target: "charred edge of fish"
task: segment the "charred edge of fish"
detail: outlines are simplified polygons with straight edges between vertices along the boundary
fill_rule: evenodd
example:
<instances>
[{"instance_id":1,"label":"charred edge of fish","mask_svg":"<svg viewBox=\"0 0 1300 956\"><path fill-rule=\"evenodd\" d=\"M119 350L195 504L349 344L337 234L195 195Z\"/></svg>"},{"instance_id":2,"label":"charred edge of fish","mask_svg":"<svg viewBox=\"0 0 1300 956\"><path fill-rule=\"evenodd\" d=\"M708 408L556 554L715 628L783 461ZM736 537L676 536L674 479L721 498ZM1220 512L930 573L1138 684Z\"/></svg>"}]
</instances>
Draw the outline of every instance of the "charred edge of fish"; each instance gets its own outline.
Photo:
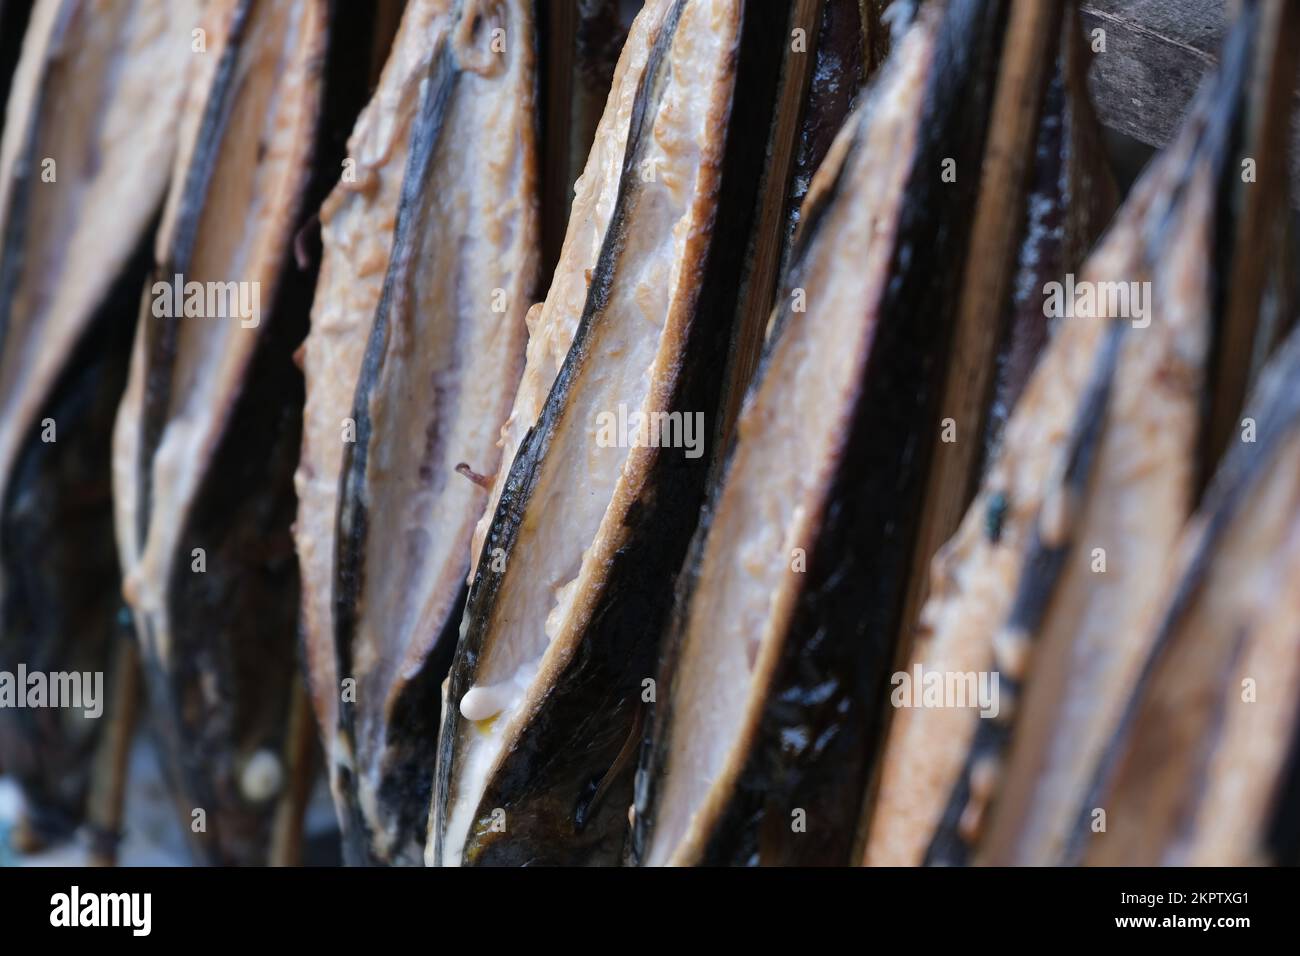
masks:
<instances>
[{"instance_id":1,"label":"charred edge of fish","mask_svg":"<svg viewBox=\"0 0 1300 956\"><path fill-rule=\"evenodd\" d=\"M806 67L807 52L792 52L790 43L784 46L779 75L773 74L773 92L748 90L746 94L778 97L769 125L770 134L763 146L768 158L759 195L756 225L748 237L744 279L723 372L725 405L711 440L715 449L725 449L730 429L734 426L747 385L761 356L770 307L790 255L800 207L812 178L853 105L864 73L861 23L856 0L791 0L785 24L772 24L790 37L796 29L813 28L812 66ZM783 97L796 98L792 130L782 129ZM723 456L715 455L714 469L722 467ZM771 259L763 255L765 249L773 250Z\"/></svg>"},{"instance_id":2,"label":"charred edge of fish","mask_svg":"<svg viewBox=\"0 0 1300 956\"><path fill-rule=\"evenodd\" d=\"M253 7L253 0L239 0L200 122L199 136L184 183L182 197L170 247L163 262L159 263L152 278L165 281L188 270L226 129L238 92L235 73ZM144 345L145 366L138 463L137 538L142 545L147 538L153 498L152 461L167 421L181 317L155 318L142 310L142 337Z\"/></svg>"},{"instance_id":3,"label":"charred edge of fish","mask_svg":"<svg viewBox=\"0 0 1300 956\"><path fill-rule=\"evenodd\" d=\"M608 300L617 263L625 241L625 223L628 206L640 179L635 172L642 145L650 135L655 112L647 107L662 93L667 51L680 18L684 0L677 0L657 34L633 102L619 185L612 214L589 287L583 311L570 348L550 390L536 424L526 433L512 463L482 549L464 612L468 625L461 637L448 678L448 702L460 700L477 665L502 576L482 569L491 567L490 557L498 549L509 558L553 431L577 373L587 356L587 343L594 317L604 309ZM438 826L434 834L436 862L441 865L451 781L451 759L460 730L460 713L454 702L444 716L439 744L436 792Z\"/></svg>"},{"instance_id":4,"label":"charred edge of fish","mask_svg":"<svg viewBox=\"0 0 1300 956\"><path fill-rule=\"evenodd\" d=\"M1042 277L1070 272L1081 263L1118 206L1118 190L1106 162L1099 125L1086 85L1087 49L1076 9L1064 15L1062 44L1046 89L1020 231L1021 239L1010 285L1008 313L1000 339L992 400L984 427L982 464L976 471L982 473L999 448L1007 421L1050 338L1051 324L1040 308Z\"/></svg>"},{"instance_id":5,"label":"charred edge of fish","mask_svg":"<svg viewBox=\"0 0 1300 956\"><path fill-rule=\"evenodd\" d=\"M361 367L353 407L357 441L344 446L338 500L334 595L335 651L339 676L352 674L352 640L356 629L357 606L364 578L364 545L368 524L365 484L373 428L370 416L370 399L384 364L389 336L389 320L395 297L407 297L403 287L412 280L410 259L413 231L417 228L450 98L460 72L454 56L444 40L433 57L405 169L397 213L393 249ZM349 771L345 778L348 802L345 818L349 824L345 838L351 856L368 858L370 829L356 800L355 779ZM355 703L345 700L339 704L339 734L348 741L355 741Z\"/></svg>"},{"instance_id":6,"label":"charred edge of fish","mask_svg":"<svg viewBox=\"0 0 1300 956\"><path fill-rule=\"evenodd\" d=\"M289 687L297 668L298 571L290 530L297 501L291 484L300 444L304 387L292 357L306 332L315 283L315 267L300 271L290 242L280 253L275 292L239 395L196 494L176 550L183 554L203 546L210 561L205 575L193 575L184 561L174 565L166 592L176 650L171 671L146 658L146 684L155 711L172 717L160 722L174 791L209 809L207 830L198 843L209 862L229 864L258 859L267 849L271 823L270 811L239 796L233 746L243 749L254 736L279 757L289 721ZM312 214L335 181L350 129L367 96L368 45L357 41L373 27L363 4L331 4L313 159L302 172L300 199L287 213L296 222ZM215 674L219 697L215 710L197 721L189 719L203 698L199 688ZM218 159L219 137L214 137L195 160L207 168L200 179L205 189ZM210 99L202 120L224 127L233 101L214 111ZM191 199L190 250L197 240L198 222L206 197ZM266 693L268 687L284 688L285 693Z\"/></svg>"},{"instance_id":7,"label":"charred edge of fish","mask_svg":"<svg viewBox=\"0 0 1300 956\"><path fill-rule=\"evenodd\" d=\"M330 0L331 24L325 73L326 87L317 137L317 161L302 207L308 214L294 234L293 253L296 268L315 280L322 261L322 230L319 209L338 181L338 171L346 155L353 124L374 92L377 81L376 57L382 61L388 54L387 46L380 52L378 46L392 40L401 14L400 6L406 0L378 0L373 20L358 11L362 5L342 0ZM298 654L303 661L309 660L305 648L306 634L298 628ZM304 680L311 699L316 697L309 668L304 668ZM306 265L299 261L297 247L300 241L309 244ZM293 356L294 368L302 374L300 347ZM309 310L314 300L314 288L308 301ZM399 8L395 13L390 9L395 2Z\"/></svg>"},{"instance_id":8,"label":"charred edge of fish","mask_svg":"<svg viewBox=\"0 0 1300 956\"><path fill-rule=\"evenodd\" d=\"M803 214L802 207L814 174L820 166L845 118L851 113L871 65L867 61L871 11L862 5L870 0L822 0L812 66L788 188L780 273L785 274L792 255L794 238Z\"/></svg>"},{"instance_id":9,"label":"charred edge of fish","mask_svg":"<svg viewBox=\"0 0 1300 956\"><path fill-rule=\"evenodd\" d=\"M263 809L236 796L233 747L269 750L279 755L288 720L288 693L268 693L267 688L288 688L296 669L297 569L289 529L296 503L291 481L297 455L303 388L300 378L284 373L303 330L310 285L297 276L277 293L272 320L266 328L249 369L248 387L237 403L180 537L178 553L205 548L208 571L193 575L187 562L175 562L167 588L175 662L163 678L170 692L167 711L180 729L181 750L174 755L183 774L185 793L199 795L208 811L205 851L213 862L236 863L256 859L266 846L270 821ZM198 705L199 688L215 674L220 701L214 709Z\"/></svg>"},{"instance_id":10,"label":"charred edge of fish","mask_svg":"<svg viewBox=\"0 0 1300 956\"><path fill-rule=\"evenodd\" d=\"M737 436L733 433L709 486L694 536L673 590L673 606L660 652L657 683L664 703L647 704L633 805L633 824L629 847L629 861L636 866L644 860L654 821L654 786L649 769L657 765L660 753L667 749L666 728L671 711L671 682L688 618L689 607L696 590L699 572L714 514L736 451ZM843 190L847 164L841 161L828 184L804 209L803 226L794 236L782 286L783 292L800 284L799 278L807 256L826 219L826 214ZM745 386L745 402L756 392L770 365L777 344L789 320L790 310L778 310L754 374ZM861 137L860 117L846 153L851 154L857 151Z\"/></svg>"},{"instance_id":11,"label":"charred edge of fish","mask_svg":"<svg viewBox=\"0 0 1300 956\"><path fill-rule=\"evenodd\" d=\"M919 481L903 482L900 475L922 476L928 468L929 443L917 440L934 417L952 328L951 310L942 306L956 294L956 275L938 283L911 251L926 247L938 261L963 259L975 187L966 187L958 199L937 178L940 158L953 155L953 143L962 143L957 166L979 168L1007 11L1006 4L959 0L950 3L940 27L919 129L916 159L908 179L890 276L844 456L830 488L825 521L812 551L756 746L741 776L738 798L704 853L704 863L821 864L847 862L884 712L869 702L883 700L920 502ZM818 822L816 834L790 832L788 811L796 805ZM780 746L784 730L805 727L808 745L794 750ZM818 690L828 673L839 677L829 695ZM884 475L890 476L880 494L863 493ZM861 581L875 582L864 595ZM836 642L829 634L852 634Z\"/></svg>"},{"instance_id":12,"label":"charred edge of fish","mask_svg":"<svg viewBox=\"0 0 1300 956\"><path fill-rule=\"evenodd\" d=\"M729 806L706 844L703 864L839 864L848 860L867 773L874 753L881 715L869 702L882 699L900 607L901 585L919 502L914 482L894 482L899 475L924 473L928 445L915 440L933 414L938 390L935 379L952 325L943 303L956 292L950 279L938 283L908 250L927 247L940 258L960 257L967 238L959 211L973 202L973 189L940 188L936 169L960 142L959 164L979 163L1006 4L960 0L950 5L939 28L934 61L926 89L916 156L910 172L886 291L844 455L829 488L826 519L811 553L760 727ZM817 833L791 834L787 814L791 805L803 808L818 822ZM815 206L795 245L802 246L816 233L820 209ZM782 747L783 734L798 729L810 743L803 747ZM864 493L882 474L890 476L888 493ZM797 277L801 253L796 249L785 291ZM654 776L643 779L648 804ZM875 582L867 595L860 584ZM825 693L829 674L835 686Z\"/></svg>"},{"instance_id":13,"label":"charred edge of fish","mask_svg":"<svg viewBox=\"0 0 1300 956\"><path fill-rule=\"evenodd\" d=\"M1087 492L1087 471L1079 472L1082 436L1088 445L1100 441L1102 413L1096 406L1100 374L1114 375L1121 323L1111 324L1098 365L1075 421L1063 483L1050 490L1040 509L1012 608L1003 629L1007 640L1033 645L1073 538L1069 522L1044 536L1044 522L1053 510L1070 515L1082 508ZM1208 166L1216 183L1229 171L1231 145L1237 140L1238 123L1231 120L1233 105L1241 95L1246 35L1238 29L1227 46L1222 72L1203 91L1188 121L1199 128L1199 136L1184 161L1174 188L1161 199L1143 226L1143 257L1148 264L1158 262L1185 209L1184 198L1194 170ZM1003 667L1003 684L1011 690L1010 710L1006 701L997 720L980 722L961 776L951 793L939 827L933 835L925 860L928 865L963 865L969 862L980 838L980 826L1001 782L999 772L1007 757L1016 723L1015 698L1020 675L1008 675ZM1222 237L1223 216L1214 220ZM1097 433L1090 438L1084 437L1090 428ZM1095 449L1085 452L1089 461ZM1224 254L1216 249L1216 260Z\"/></svg>"},{"instance_id":14,"label":"charred edge of fish","mask_svg":"<svg viewBox=\"0 0 1300 956\"><path fill-rule=\"evenodd\" d=\"M1073 427L1066 454L1066 464L1060 483L1049 490L1035 520L1033 535L1005 627L1012 640L1032 642L1039 632L1066 558L1074 544L1073 521L1086 495L1093 465L1101 445L1126 325L1114 320L1108 329ZM981 720L965 766L954 788L926 856L925 865L966 865L978 839L978 822L992 796L991 788L997 784L997 774L984 771L1003 765L1014 727L1018 692L1024 675L998 662L1003 685L1010 693L1010 699L1003 702L998 718ZM1044 530L1045 521L1053 526Z\"/></svg>"},{"instance_id":15,"label":"charred edge of fish","mask_svg":"<svg viewBox=\"0 0 1300 956\"><path fill-rule=\"evenodd\" d=\"M1082 860L1086 838L1090 831L1089 808L1096 806L1117 768L1142 701L1159 664L1204 588L1217 548L1241 510L1248 505L1252 487L1263 477L1288 437L1300 428L1300 335L1294 334L1262 375L1260 385L1249 406L1256 421L1256 442L1239 444L1231 450L1207 492L1203 506L1208 519L1159 624L1159 628L1114 731L1103 752L1080 810L1063 862L1069 866ZM1288 847L1291 823L1279 816L1271 832L1276 846Z\"/></svg>"},{"instance_id":16,"label":"charred edge of fish","mask_svg":"<svg viewBox=\"0 0 1300 956\"><path fill-rule=\"evenodd\" d=\"M132 256L88 324L19 452L4 503L0 528L0 557L7 586L0 628L0 647L6 660L25 660L31 669L106 672L113 640L121 628L118 620L120 571L113 541L110 470L112 420L126 380L139 290L152 262L152 226L144 231ZM0 754L6 755L5 770L17 777L26 795L32 824L47 838L65 838L81 822L99 721L87 721L80 732L72 732L65 717L53 709L0 711ZM42 442L40 421L48 417L57 421L64 431L59 442ZM36 746L40 759L28 760L15 756L15 746L37 758Z\"/></svg>"},{"instance_id":17,"label":"charred edge of fish","mask_svg":"<svg viewBox=\"0 0 1300 956\"><path fill-rule=\"evenodd\" d=\"M439 705L441 684L451 665L468 586L463 583L431 652L416 675L406 682L394 700L388 723L403 730L399 738L389 737L379 797L381 804L399 808L396 821L399 832L410 834L418 846L423 846L426 835L437 753L437 743L442 717ZM359 856L354 846L351 851L354 857Z\"/></svg>"},{"instance_id":18,"label":"charred edge of fish","mask_svg":"<svg viewBox=\"0 0 1300 956\"><path fill-rule=\"evenodd\" d=\"M664 600L682 568L702 502L708 465L660 453L646 482L650 491L628 512L628 545L616 555L598 605L576 658L534 716L527 738L506 757L479 805L479 817L495 807L504 807L511 822L509 841L467 841L467 854L474 846L479 864L508 865L527 862L616 864L624 857L628 808L633 802L635 749L646 706L640 699L641 682L655 671L660 633L671 609ZM779 60L785 41L785 17L778 4L745 8L736 78L721 179L723 199L716 214L705 275L695 310L697 316L733 315L740 291L747 238L755 216L778 73L769 65ZM722 379L713 373L731 341L729 323L695 320L682 350L686 363L670 407L680 410L707 409L712 416L721 395ZM680 529L677 541L665 540L665 529ZM546 843L553 833L563 851ZM520 816L528 821L521 837Z\"/></svg>"}]
</instances>

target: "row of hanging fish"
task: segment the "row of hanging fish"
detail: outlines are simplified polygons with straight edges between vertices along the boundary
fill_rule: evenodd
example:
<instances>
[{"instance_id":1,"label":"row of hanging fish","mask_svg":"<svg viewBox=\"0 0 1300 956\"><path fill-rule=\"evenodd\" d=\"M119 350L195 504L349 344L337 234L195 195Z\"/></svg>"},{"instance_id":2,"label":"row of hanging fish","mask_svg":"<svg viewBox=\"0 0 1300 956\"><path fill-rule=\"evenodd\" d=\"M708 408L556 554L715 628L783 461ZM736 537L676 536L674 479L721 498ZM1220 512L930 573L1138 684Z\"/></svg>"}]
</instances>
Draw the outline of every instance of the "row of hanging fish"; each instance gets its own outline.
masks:
<instances>
[{"instance_id":1,"label":"row of hanging fish","mask_svg":"<svg viewBox=\"0 0 1300 956\"><path fill-rule=\"evenodd\" d=\"M1230 281L1243 258L1264 261L1273 228L1246 229L1238 211L1262 201L1272 216L1286 215L1278 183L1243 177L1243 158L1267 155L1264 129L1237 123L1266 94L1252 84L1252 71L1276 61L1282 36L1267 21L1282 5L1246 5L1226 44L1219 70L1209 79L1176 140L1148 168L1078 272L1077 289L1130 289L1127 311L1102 303L1059 321L1006 424L998 449L955 536L938 552L907 673L998 674L997 714L928 707L898 709L889 732L865 849L868 864L1060 863L1104 847L1132 862L1164 862L1105 835L1138 812L1128 798L1103 792L1107 753L1124 745L1126 709L1142 696L1141 674L1154 664L1166 564L1200 499L1211 438L1207 422L1217 400L1214 358L1234 329L1222 320L1236 308L1253 315L1265 307L1263 286ZM1173 730L1160 747L1209 745ZM1183 852L1172 835L1151 842L1173 858ZM1188 777L1179 799L1200 799L1199 786ZM1213 677L1216 686L1239 681L1227 666ZM1224 585L1255 588L1263 582L1249 577ZM1275 781L1259 776L1250 785L1267 792ZM1290 704L1261 698L1260 712ZM1286 113L1268 119L1286 129ZM1248 423L1239 435L1255 440Z\"/></svg>"},{"instance_id":2,"label":"row of hanging fish","mask_svg":"<svg viewBox=\"0 0 1300 956\"><path fill-rule=\"evenodd\" d=\"M1298 14L1281 0L1246 0L1179 133L1121 201L1086 85L1092 49L1073 5L1021 0L596 0L541 5L527 0L193 0L170 2L0 1L0 86L9 85L0 162L0 668L106 674L105 711L0 710L0 768L24 787L29 847L87 828L98 859L112 860L137 722L161 753L178 819L204 863L291 863L301 858L303 814L317 781L328 781L347 863L358 865L866 865L1270 862L1298 857L1300 606L1300 333L1292 333L1286 153ZM929 699L935 680L976 700Z\"/></svg>"},{"instance_id":3,"label":"row of hanging fish","mask_svg":"<svg viewBox=\"0 0 1300 956\"><path fill-rule=\"evenodd\" d=\"M114 419L128 374L135 316L152 261L154 235L177 146L197 3L158 5L39 2L30 7L20 55L11 75L0 156L0 402L0 648L5 672L23 665L35 672L106 672L122 633L121 571L114 543L110 463ZM76 708L0 710L0 766L24 785L30 809L22 837L31 846L66 835L83 821L98 747L115 712L87 720ZM4 3L4 50L17 46L7 28L22 4Z\"/></svg>"}]
</instances>

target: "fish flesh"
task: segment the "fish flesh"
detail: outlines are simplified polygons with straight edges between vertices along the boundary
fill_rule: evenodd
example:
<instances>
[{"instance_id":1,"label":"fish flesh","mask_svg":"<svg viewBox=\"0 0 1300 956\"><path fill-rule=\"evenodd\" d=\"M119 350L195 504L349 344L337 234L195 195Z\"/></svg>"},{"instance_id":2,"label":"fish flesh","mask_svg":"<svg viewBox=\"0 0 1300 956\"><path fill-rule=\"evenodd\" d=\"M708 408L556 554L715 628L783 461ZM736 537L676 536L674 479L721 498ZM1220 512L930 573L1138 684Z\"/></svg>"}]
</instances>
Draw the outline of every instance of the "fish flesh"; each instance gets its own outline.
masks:
<instances>
[{"instance_id":1,"label":"fish flesh","mask_svg":"<svg viewBox=\"0 0 1300 956\"><path fill-rule=\"evenodd\" d=\"M931 432L946 340L951 331L955 286L947 269L937 276L929 263L962 261L1006 5L956 0L922 5L831 147L809 190L790 268L783 281L768 347L740 416L728 464L689 556L660 667L658 694L637 777L632 850L643 865L848 863L883 697L928 444L918 438Z\"/></svg>"},{"instance_id":2,"label":"fish flesh","mask_svg":"<svg viewBox=\"0 0 1300 956\"><path fill-rule=\"evenodd\" d=\"M633 23L586 169L577 185L569 229L547 299L530 317L529 355L514 407L502 433L504 456L475 545L478 558L455 658L447 683L427 859L430 864L617 863L623 854L637 724L670 589L698 513L707 461L703 446L718 401L720 377L710 372L726 346L763 164L788 11L784 4L743 4L730 0L652 0Z\"/></svg>"},{"instance_id":3,"label":"fish flesh","mask_svg":"<svg viewBox=\"0 0 1300 956\"><path fill-rule=\"evenodd\" d=\"M120 627L119 569L113 541L109 459L112 416L125 381L138 295L149 266L149 247L164 195L173 152L197 4L141 5L123 0L92 5L79 0L43 0L34 7L9 99L0 164L0 503L0 670L104 674ZM66 836L83 818L93 753L101 728L116 717L110 713L87 719L78 709L5 710L0 710L0 763L21 782L29 805L31 834L38 842ZM6 32L22 4L6 3L3 12Z\"/></svg>"},{"instance_id":4,"label":"fish flesh","mask_svg":"<svg viewBox=\"0 0 1300 956\"><path fill-rule=\"evenodd\" d=\"M1235 120L1254 96L1251 83L1266 32L1263 3L1244 7L1227 40L1218 73L1207 87L1208 113L1190 119L1191 157L1184 160L1175 147L1161 161L1175 165L1178 191L1141 226L1147 231L1147 260L1152 283L1148 306L1152 327L1192 320L1187 335L1177 333L1167 352L1147 341L1145 319L1126 324L1130 355L1142 349L1143 383L1130 393L1123 359L1115 371L1115 400L1088 489L1080 493L1077 530L1071 535L1078 543L1056 583L1043 591L1053 603L1041 621L1023 702L1004 715L1015 727L1003 787L996 792L979 861L994 863L1059 863L1076 821L1076 809L1151 644L1151 618L1160 594L1147 575L1159 581L1181 529L1165 523L1186 516L1199 499L1205 482L1217 383L1214 363L1232 315L1227 308L1244 290L1233 278L1242 259L1265 261L1266 237L1245 232L1239 204L1227 198L1260 189L1279 208L1286 208L1285 192L1276 183L1243 185L1238 156L1252 154L1258 145ZM1164 436L1183 431L1177 451L1166 451L1158 466L1144 474L1135 442L1158 452L1157 430ZM1176 413L1168 416L1156 396L1202 382L1177 399ZM1163 513L1156 500L1175 503L1178 512ZM1156 369L1145 364L1163 353L1167 359ZM1174 482L1164 486L1161 471Z\"/></svg>"},{"instance_id":5,"label":"fish flesh","mask_svg":"<svg viewBox=\"0 0 1300 956\"><path fill-rule=\"evenodd\" d=\"M1300 413L1300 336L1294 333L1263 373L1241 429L1199 511L1186 528L1179 544L1139 678L1073 830L1069 858L1093 865L1234 866L1295 863L1300 849L1294 810L1300 771L1300 714L1296 703L1300 682Z\"/></svg>"},{"instance_id":6,"label":"fish flesh","mask_svg":"<svg viewBox=\"0 0 1300 956\"><path fill-rule=\"evenodd\" d=\"M339 681L354 681L354 693L317 689L340 695L339 724L332 745L351 856L359 861L422 863L439 719L439 688L454 649L464 597L471 534L488 498L483 486L456 473L492 474L498 469L500 427L508 413L523 364L527 313L535 287L539 246L538 181L533 126L535 75L531 5L525 2L472 3L437 21L414 116L381 295L376 305L350 411L356 440L334 430L333 441L342 445L332 589L335 650ZM323 278L321 310L336 307L328 298L335 275ZM341 243L374 242L374 238L347 236ZM312 530L299 524L299 546ZM429 33L414 36L428 46Z\"/></svg>"},{"instance_id":7,"label":"fish flesh","mask_svg":"<svg viewBox=\"0 0 1300 956\"><path fill-rule=\"evenodd\" d=\"M354 437L353 403L370 327L379 304L392 249L393 231L423 82L428 75L436 38L447 30L453 4L447 2L414 2L407 6L374 93L358 119L346 149L354 165L338 181L319 211L322 251L310 329L299 356L305 379L302 446L294 480L298 508L293 531L301 575L300 625L308 687L325 746L326 763L336 807L346 807L355 795L344 788L338 774L351 758L336 747L341 689L338 673L333 598L338 498L345 437ZM356 811L343 812L340 819L348 826ZM344 846L355 845L350 834Z\"/></svg>"},{"instance_id":8,"label":"fish flesh","mask_svg":"<svg viewBox=\"0 0 1300 956\"><path fill-rule=\"evenodd\" d=\"M1142 571L1157 575L1195 501L1203 387L1213 314L1210 276L1215 274L1214 198L1221 179L1240 61L1226 56L1215 96L1205 98L1179 138L1144 175L1077 279L1071 273L1043 287L1045 310L1061 307L1056 329L1005 428L1000 449L957 533L934 559L930 593L907 674L930 672L955 690L936 706L898 708L887 749L867 859L875 864L959 864L978 859L1047 863L1062 836L1052 832L1103 738L1142 652L1132 640L1153 612L1155 597ZM1002 826L1037 831L1020 856L997 855ZM997 685L991 699L974 708L955 691L981 675Z\"/></svg>"},{"instance_id":9,"label":"fish flesh","mask_svg":"<svg viewBox=\"0 0 1300 956\"><path fill-rule=\"evenodd\" d=\"M207 4L192 44L202 49L180 122L180 145L145 294L127 388L115 426L113 446L114 503L125 594L140 638L146 687L174 797L197 855L210 863L264 862L279 795L302 792L295 780L311 768L286 763L293 694L298 575L289 529L295 503L291 479L300 441L303 385L291 358L305 331L315 269L300 267L293 241L342 166L344 137L366 97L371 13L361 5L323 0L220 0Z\"/></svg>"}]
</instances>

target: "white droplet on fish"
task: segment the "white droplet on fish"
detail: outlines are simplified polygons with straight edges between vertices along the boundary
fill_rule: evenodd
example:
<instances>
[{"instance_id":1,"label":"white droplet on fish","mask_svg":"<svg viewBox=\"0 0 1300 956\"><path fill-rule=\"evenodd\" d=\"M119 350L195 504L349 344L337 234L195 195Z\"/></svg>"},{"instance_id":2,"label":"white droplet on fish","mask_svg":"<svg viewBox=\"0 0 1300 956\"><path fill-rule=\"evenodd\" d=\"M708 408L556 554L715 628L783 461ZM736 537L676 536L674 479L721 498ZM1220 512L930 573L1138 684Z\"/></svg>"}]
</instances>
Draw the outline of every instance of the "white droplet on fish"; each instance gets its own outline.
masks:
<instances>
[{"instance_id":1,"label":"white droplet on fish","mask_svg":"<svg viewBox=\"0 0 1300 956\"><path fill-rule=\"evenodd\" d=\"M509 682L479 687L475 686L465 693L460 703L461 714L466 720L479 721L486 720L500 713L508 703L511 690Z\"/></svg>"}]
</instances>

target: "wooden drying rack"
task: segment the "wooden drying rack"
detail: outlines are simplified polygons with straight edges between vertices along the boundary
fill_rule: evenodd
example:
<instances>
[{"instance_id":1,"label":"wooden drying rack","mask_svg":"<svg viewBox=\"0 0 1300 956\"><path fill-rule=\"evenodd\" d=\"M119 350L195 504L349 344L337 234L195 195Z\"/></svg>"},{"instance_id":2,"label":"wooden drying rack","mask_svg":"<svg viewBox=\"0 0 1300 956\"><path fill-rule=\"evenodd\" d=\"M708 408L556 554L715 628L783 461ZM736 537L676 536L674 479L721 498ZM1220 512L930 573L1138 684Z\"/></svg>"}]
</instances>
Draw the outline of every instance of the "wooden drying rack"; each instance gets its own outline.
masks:
<instances>
[{"instance_id":1,"label":"wooden drying rack","mask_svg":"<svg viewBox=\"0 0 1300 956\"><path fill-rule=\"evenodd\" d=\"M1085 36L1090 38L1096 28L1105 29L1106 51L1095 55L1088 80L1099 118L1105 126L1156 148L1166 145L1176 131L1205 73L1214 67L1227 27L1230 0L1084 0L1080 4ZM1293 123L1291 139L1291 201L1300 207L1300 124ZM1300 119L1300 108L1293 114Z\"/></svg>"}]
</instances>

